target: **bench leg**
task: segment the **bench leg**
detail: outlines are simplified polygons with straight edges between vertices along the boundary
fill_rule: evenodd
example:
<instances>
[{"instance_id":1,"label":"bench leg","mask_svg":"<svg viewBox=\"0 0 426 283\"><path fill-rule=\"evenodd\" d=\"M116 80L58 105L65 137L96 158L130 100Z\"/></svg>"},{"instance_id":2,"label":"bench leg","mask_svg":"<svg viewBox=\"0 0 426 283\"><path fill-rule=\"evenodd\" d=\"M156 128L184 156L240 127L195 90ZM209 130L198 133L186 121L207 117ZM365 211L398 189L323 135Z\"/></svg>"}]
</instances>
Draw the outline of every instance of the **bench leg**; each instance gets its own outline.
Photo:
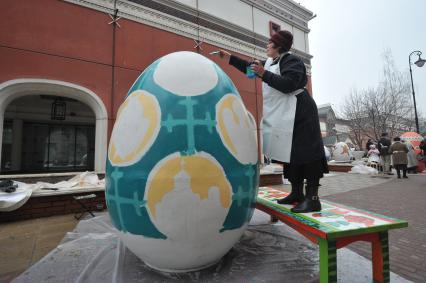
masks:
<instances>
[{"instance_id":1,"label":"bench leg","mask_svg":"<svg viewBox=\"0 0 426 283\"><path fill-rule=\"evenodd\" d=\"M80 205L83 209L83 210L77 217L77 214L74 215L74 217L76 220L80 220L86 212L90 214L92 217L96 217L95 216L92 212L84 203L79 200L76 200Z\"/></svg>"},{"instance_id":2,"label":"bench leg","mask_svg":"<svg viewBox=\"0 0 426 283\"><path fill-rule=\"evenodd\" d=\"M320 283L328 283L337 282L337 267L336 246L336 241L328 241L325 239L319 239L320 259Z\"/></svg>"},{"instance_id":3,"label":"bench leg","mask_svg":"<svg viewBox=\"0 0 426 283\"><path fill-rule=\"evenodd\" d=\"M377 240L373 241L372 244L373 274L373 278L374 282L378 282L382 283L386 282L390 282L389 256L388 235L388 231L378 233L378 237Z\"/></svg>"}]
</instances>

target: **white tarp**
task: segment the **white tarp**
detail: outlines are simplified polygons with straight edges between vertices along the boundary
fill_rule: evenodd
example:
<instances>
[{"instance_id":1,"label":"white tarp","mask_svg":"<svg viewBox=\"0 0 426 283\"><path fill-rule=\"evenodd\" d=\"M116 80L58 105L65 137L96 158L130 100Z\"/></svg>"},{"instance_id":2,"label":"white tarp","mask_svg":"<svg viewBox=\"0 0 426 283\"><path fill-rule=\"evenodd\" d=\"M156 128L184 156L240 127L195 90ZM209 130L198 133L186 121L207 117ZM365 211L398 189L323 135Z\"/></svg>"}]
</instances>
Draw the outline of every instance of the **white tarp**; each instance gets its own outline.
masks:
<instances>
[{"instance_id":1,"label":"white tarp","mask_svg":"<svg viewBox=\"0 0 426 283\"><path fill-rule=\"evenodd\" d=\"M12 211L22 206L30 197L32 193L32 186L34 185L30 185L23 183L19 182L15 182L13 183L18 185L18 188L16 188L15 192L9 193L5 193L7 192L0 191L0 211Z\"/></svg>"},{"instance_id":2,"label":"white tarp","mask_svg":"<svg viewBox=\"0 0 426 283\"><path fill-rule=\"evenodd\" d=\"M270 164L263 166L260 170L260 174L282 174L283 172L283 166L279 164L275 163L270 163Z\"/></svg>"},{"instance_id":3,"label":"white tarp","mask_svg":"<svg viewBox=\"0 0 426 283\"><path fill-rule=\"evenodd\" d=\"M356 161L352 163L354 165L349 172L349 173L362 174L372 175L376 175L378 174L378 170L376 169L365 165L364 162L360 161Z\"/></svg>"},{"instance_id":4,"label":"white tarp","mask_svg":"<svg viewBox=\"0 0 426 283\"><path fill-rule=\"evenodd\" d=\"M74 189L87 187L104 186L104 180L100 180L95 172L90 172L86 171L75 176L67 181L63 181L56 183L38 182L34 184L28 184L14 181L14 185L15 184L19 185L15 192L11 193L8 193L0 191L0 212L11 211L15 210L24 205L34 192L39 192L45 190L53 190L58 192L63 191L68 191Z\"/></svg>"}]
</instances>

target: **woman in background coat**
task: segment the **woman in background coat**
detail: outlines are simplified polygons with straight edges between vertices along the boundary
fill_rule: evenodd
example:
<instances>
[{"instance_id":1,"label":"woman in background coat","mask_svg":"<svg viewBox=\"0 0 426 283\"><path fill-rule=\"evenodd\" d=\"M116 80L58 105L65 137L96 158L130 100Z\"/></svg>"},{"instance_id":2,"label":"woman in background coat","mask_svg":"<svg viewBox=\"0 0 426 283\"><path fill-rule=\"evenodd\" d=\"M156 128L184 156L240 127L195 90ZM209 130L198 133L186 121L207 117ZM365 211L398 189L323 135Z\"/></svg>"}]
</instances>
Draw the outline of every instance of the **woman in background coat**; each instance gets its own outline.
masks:
<instances>
[{"instance_id":1,"label":"woman in background coat","mask_svg":"<svg viewBox=\"0 0 426 283\"><path fill-rule=\"evenodd\" d=\"M407 147L408 149L407 157L408 161L407 166L407 172L410 173L416 174L417 172L417 164L418 162L416 158L416 154L413 146L409 141L401 140Z\"/></svg>"},{"instance_id":2,"label":"woman in background coat","mask_svg":"<svg viewBox=\"0 0 426 283\"><path fill-rule=\"evenodd\" d=\"M393 165L397 171L397 174L398 178L401 178L400 172L402 169L403 173L403 178L408 178L406 174L407 174L407 165L408 161L407 156L408 150L407 146L403 143L401 142L399 137L395 137L394 142L391 146L388 153L392 154Z\"/></svg>"}]
</instances>

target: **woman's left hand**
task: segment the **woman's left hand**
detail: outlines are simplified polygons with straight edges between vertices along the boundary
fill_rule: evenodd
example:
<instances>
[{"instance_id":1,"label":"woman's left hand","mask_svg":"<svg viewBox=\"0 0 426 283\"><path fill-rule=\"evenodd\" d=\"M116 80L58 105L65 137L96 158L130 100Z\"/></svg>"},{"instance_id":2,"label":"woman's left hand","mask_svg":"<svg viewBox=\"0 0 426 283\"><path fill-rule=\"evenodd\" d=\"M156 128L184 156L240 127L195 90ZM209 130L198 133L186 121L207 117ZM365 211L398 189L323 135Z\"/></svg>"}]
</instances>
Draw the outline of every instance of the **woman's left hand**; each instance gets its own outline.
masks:
<instances>
[{"instance_id":1,"label":"woman's left hand","mask_svg":"<svg viewBox=\"0 0 426 283\"><path fill-rule=\"evenodd\" d=\"M264 68L260 62L256 60L251 66L252 69L254 73L256 73L259 77L263 77L264 73L265 73L265 69Z\"/></svg>"}]
</instances>

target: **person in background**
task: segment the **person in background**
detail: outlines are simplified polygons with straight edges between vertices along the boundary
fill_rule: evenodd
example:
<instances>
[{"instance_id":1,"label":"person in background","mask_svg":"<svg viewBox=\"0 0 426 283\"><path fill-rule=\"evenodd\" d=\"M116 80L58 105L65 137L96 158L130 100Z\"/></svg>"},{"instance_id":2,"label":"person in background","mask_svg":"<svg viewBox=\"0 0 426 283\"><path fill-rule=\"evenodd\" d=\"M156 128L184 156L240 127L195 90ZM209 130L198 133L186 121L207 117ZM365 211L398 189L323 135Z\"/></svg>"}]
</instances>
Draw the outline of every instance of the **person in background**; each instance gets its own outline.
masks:
<instances>
[{"instance_id":1,"label":"person in background","mask_svg":"<svg viewBox=\"0 0 426 283\"><path fill-rule=\"evenodd\" d=\"M365 150L366 154L367 156L368 154L368 153L371 148L370 146L373 144L374 144L372 140L373 139L368 139L367 143L366 144L366 152Z\"/></svg>"},{"instance_id":2,"label":"person in background","mask_svg":"<svg viewBox=\"0 0 426 283\"><path fill-rule=\"evenodd\" d=\"M393 164L397 172L398 179L399 178L401 178L401 169L403 172L403 178L408 178L406 174L407 174L407 162L408 164L407 156L408 150L407 146L403 143L401 142L399 137L395 137L394 139L394 143L390 146L389 153L392 154L393 162Z\"/></svg>"},{"instance_id":3,"label":"person in background","mask_svg":"<svg viewBox=\"0 0 426 283\"><path fill-rule=\"evenodd\" d=\"M220 51L220 57L227 59L229 63L248 76L250 70L262 79L263 107L263 152L271 159L284 165L284 177L290 181L292 186L291 193L285 198L278 200L279 204L298 204L290 210L296 213L303 213L322 210L318 195L319 181L328 170L319 124L318 110L315 102L305 88L307 81L306 67L302 60L289 52L293 42L293 36L289 31L281 30L272 35L267 45L267 61L255 60L251 62L242 59L223 50ZM303 190L305 178L307 182L305 196Z\"/></svg>"},{"instance_id":4,"label":"person in background","mask_svg":"<svg viewBox=\"0 0 426 283\"><path fill-rule=\"evenodd\" d=\"M421 151L421 153L424 157L426 154L426 139L423 139L420 143L419 147ZM426 163L426 160L424 160L425 161Z\"/></svg>"},{"instance_id":5,"label":"person in background","mask_svg":"<svg viewBox=\"0 0 426 283\"><path fill-rule=\"evenodd\" d=\"M392 175L391 170L390 172L391 157L391 153L389 153L389 148L391 144L391 142L389 138L387 133L382 133L380 140L378 142L378 148L382 162L383 166L383 173L385 174Z\"/></svg>"},{"instance_id":6,"label":"person in background","mask_svg":"<svg viewBox=\"0 0 426 283\"><path fill-rule=\"evenodd\" d=\"M424 137L422 141L421 141L419 146L420 152L416 157L417 160L421 162L426 163L426 140Z\"/></svg>"},{"instance_id":7,"label":"person in background","mask_svg":"<svg viewBox=\"0 0 426 283\"><path fill-rule=\"evenodd\" d=\"M408 150L407 157L408 161L407 166L407 172L410 173L416 174L417 172L417 163L416 154L413 146L410 142L403 140L400 141L405 144L407 146Z\"/></svg>"},{"instance_id":8,"label":"person in background","mask_svg":"<svg viewBox=\"0 0 426 283\"><path fill-rule=\"evenodd\" d=\"M374 144L371 144L370 147L370 149L367 154L368 158L368 163L374 163L379 164L380 162L379 151Z\"/></svg>"}]
</instances>

